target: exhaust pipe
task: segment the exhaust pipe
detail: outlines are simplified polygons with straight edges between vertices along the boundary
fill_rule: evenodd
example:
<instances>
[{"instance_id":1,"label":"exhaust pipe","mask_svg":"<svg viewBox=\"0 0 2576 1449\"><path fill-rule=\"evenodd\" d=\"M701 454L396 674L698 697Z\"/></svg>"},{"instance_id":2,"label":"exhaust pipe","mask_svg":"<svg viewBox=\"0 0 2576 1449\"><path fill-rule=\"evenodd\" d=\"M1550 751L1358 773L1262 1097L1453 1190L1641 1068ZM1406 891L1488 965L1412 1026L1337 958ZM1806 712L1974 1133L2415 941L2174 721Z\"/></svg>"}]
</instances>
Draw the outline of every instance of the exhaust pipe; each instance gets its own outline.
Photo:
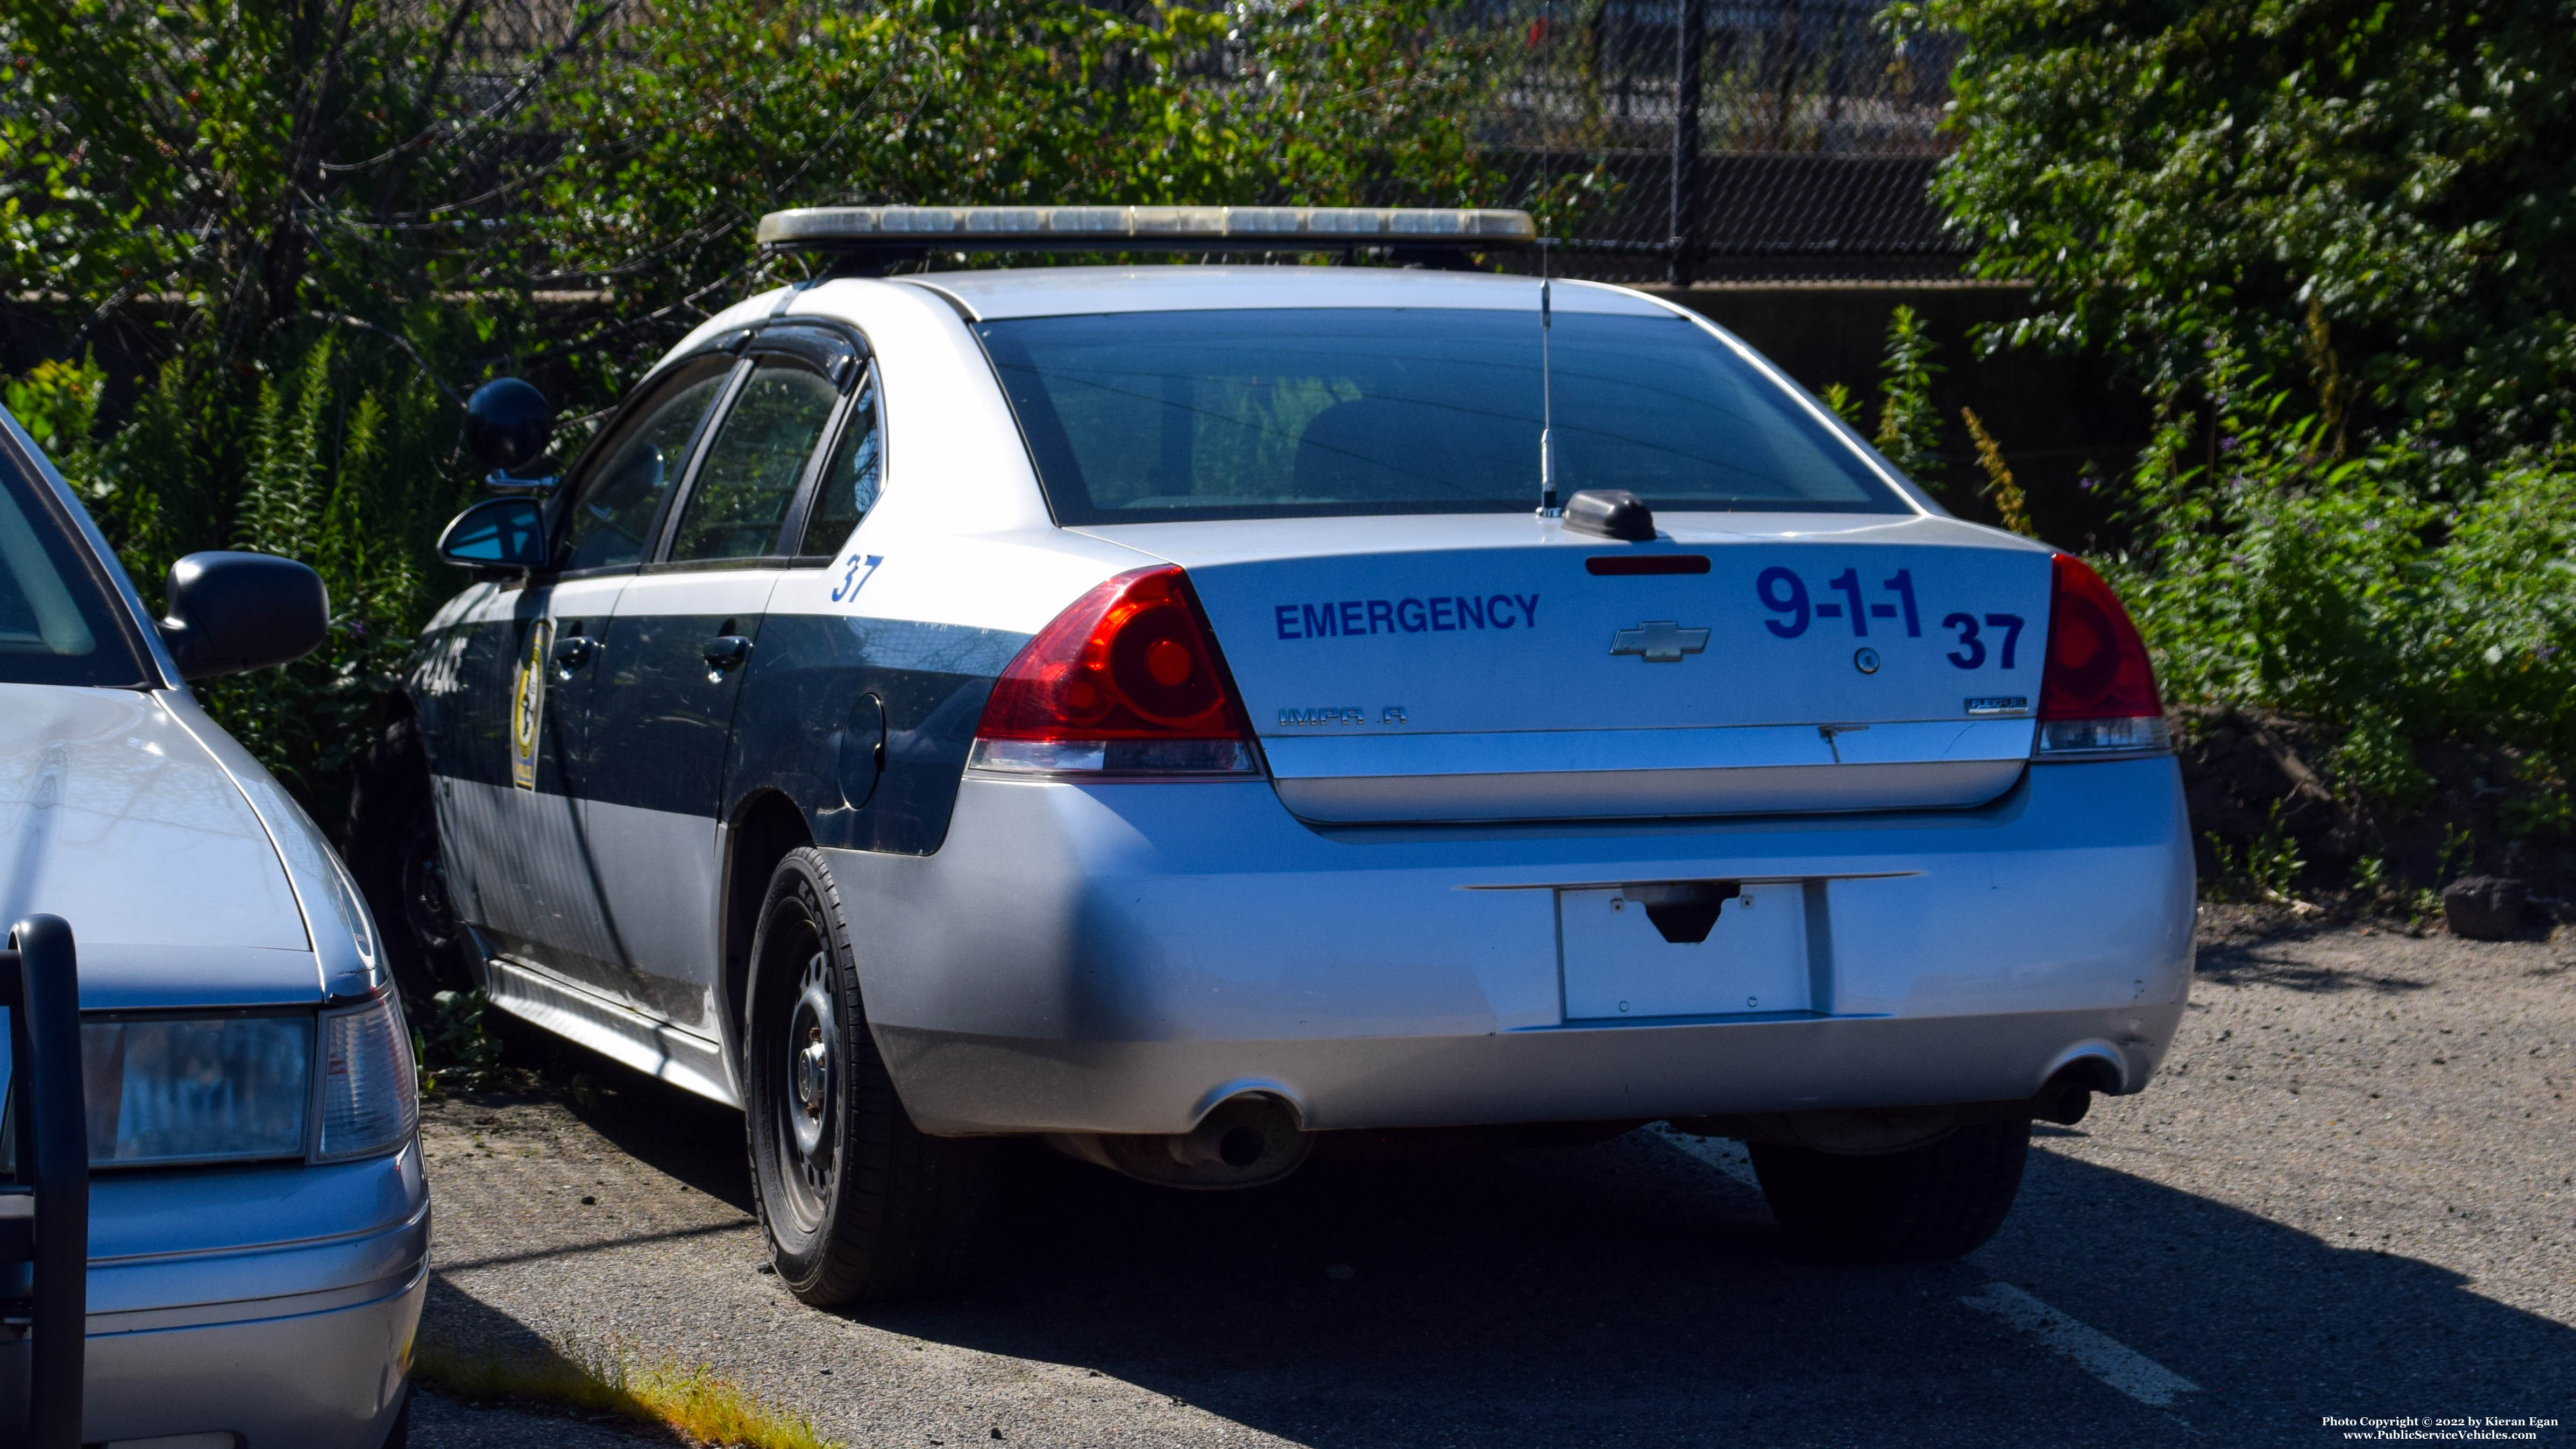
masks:
<instances>
[{"instance_id":1,"label":"exhaust pipe","mask_svg":"<svg viewBox=\"0 0 2576 1449\"><path fill-rule=\"evenodd\" d=\"M1046 1134L1047 1143L1061 1153L1155 1185L1204 1190L1218 1190L1259 1186L1283 1179L1306 1159L1313 1138L1299 1128L1293 1110L1280 1098L1262 1093L1247 1093L1220 1102L1189 1132L1170 1135L1067 1133Z\"/></svg>"}]
</instances>

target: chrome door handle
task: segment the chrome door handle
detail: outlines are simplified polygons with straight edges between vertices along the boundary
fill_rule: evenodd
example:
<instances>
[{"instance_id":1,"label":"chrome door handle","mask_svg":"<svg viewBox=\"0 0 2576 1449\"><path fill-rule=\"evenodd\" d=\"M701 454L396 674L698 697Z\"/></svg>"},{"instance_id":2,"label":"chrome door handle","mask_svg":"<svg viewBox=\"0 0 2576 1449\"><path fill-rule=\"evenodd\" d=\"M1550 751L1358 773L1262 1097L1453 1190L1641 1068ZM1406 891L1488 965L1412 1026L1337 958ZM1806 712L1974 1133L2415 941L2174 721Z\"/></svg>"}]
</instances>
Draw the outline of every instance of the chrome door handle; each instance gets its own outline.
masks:
<instances>
[{"instance_id":1,"label":"chrome door handle","mask_svg":"<svg viewBox=\"0 0 2576 1449\"><path fill-rule=\"evenodd\" d=\"M751 647L751 640L744 636L727 634L708 639L702 647L702 657L711 670L720 673L737 667L744 662Z\"/></svg>"}]
</instances>

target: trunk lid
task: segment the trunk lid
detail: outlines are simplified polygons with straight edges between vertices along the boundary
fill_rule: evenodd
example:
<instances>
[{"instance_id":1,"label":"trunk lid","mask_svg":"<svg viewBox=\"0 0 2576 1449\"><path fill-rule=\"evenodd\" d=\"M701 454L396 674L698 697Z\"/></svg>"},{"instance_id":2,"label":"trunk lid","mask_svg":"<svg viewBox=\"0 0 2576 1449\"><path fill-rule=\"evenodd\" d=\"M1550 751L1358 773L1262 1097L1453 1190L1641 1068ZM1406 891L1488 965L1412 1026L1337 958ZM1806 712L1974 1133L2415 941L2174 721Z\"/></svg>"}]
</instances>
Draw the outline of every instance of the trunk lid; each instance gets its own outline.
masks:
<instances>
[{"instance_id":1,"label":"trunk lid","mask_svg":"<svg viewBox=\"0 0 2576 1449\"><path fill-rule=\"evenodd\" d=\"M1981 528L1929 516L1662 515L1654 543L1630 544L1566 532L1559 524L1513 515L1262 520L1102 527L1084 530L1184 565L1202 601L1287 806L1312 822L1484 821L1965 807L1991 800L2016 782L2030 753L2051 589L2048 549Z\"/></svg>"}]
</instances>

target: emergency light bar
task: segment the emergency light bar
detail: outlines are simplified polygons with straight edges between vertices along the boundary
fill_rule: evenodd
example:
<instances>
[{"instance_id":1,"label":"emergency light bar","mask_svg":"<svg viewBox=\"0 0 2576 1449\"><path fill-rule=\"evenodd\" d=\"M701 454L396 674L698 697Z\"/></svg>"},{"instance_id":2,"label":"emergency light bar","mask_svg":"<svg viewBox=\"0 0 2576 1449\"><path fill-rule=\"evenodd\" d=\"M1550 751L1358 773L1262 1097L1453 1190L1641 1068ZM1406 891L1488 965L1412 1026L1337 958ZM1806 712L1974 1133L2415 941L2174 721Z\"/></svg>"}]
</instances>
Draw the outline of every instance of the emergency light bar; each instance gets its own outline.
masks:
<instances>
[{"instance_id":1,"label":"emergency light bar","mask_svg":"<svg viewBox=\"0 0 2576 1449\"><path fill-rule=\"evenodd\" d=\"M1525 211L1493 209L1321 207L1110 206L984 207L888 206L799 208L764 215L755 234L763 252L918 253L934 250L1132 251L1165 250L1236 252L1341 250L1370 246L1404 249L1487 250L1529 245L1537 238L1533 220Z\"/></svg>"}]
</instances>

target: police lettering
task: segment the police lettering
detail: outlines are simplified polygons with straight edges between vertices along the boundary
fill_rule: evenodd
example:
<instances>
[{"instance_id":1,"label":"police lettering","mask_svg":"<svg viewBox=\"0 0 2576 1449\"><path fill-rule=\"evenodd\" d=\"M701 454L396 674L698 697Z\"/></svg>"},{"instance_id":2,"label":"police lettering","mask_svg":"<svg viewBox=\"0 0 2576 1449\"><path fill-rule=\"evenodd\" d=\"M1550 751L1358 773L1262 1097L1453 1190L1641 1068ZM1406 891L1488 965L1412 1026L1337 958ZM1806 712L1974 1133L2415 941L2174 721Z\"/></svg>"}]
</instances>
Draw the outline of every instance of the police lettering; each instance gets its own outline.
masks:
<instances>
[{"instance_id":1,"label":"police lettering","mask_svg":"<svg viewBox=\"0 0 2576 1449\"><path fill-rule=\"evenodd\" d=\"M1441 596L1425 598L1339 600L1274 606L1275 633L1280 640L1313 639L1381 634L1499 630L1536 626L1539 595L1497 593L1484 596Z\"/></svg>"}]
</instances>

